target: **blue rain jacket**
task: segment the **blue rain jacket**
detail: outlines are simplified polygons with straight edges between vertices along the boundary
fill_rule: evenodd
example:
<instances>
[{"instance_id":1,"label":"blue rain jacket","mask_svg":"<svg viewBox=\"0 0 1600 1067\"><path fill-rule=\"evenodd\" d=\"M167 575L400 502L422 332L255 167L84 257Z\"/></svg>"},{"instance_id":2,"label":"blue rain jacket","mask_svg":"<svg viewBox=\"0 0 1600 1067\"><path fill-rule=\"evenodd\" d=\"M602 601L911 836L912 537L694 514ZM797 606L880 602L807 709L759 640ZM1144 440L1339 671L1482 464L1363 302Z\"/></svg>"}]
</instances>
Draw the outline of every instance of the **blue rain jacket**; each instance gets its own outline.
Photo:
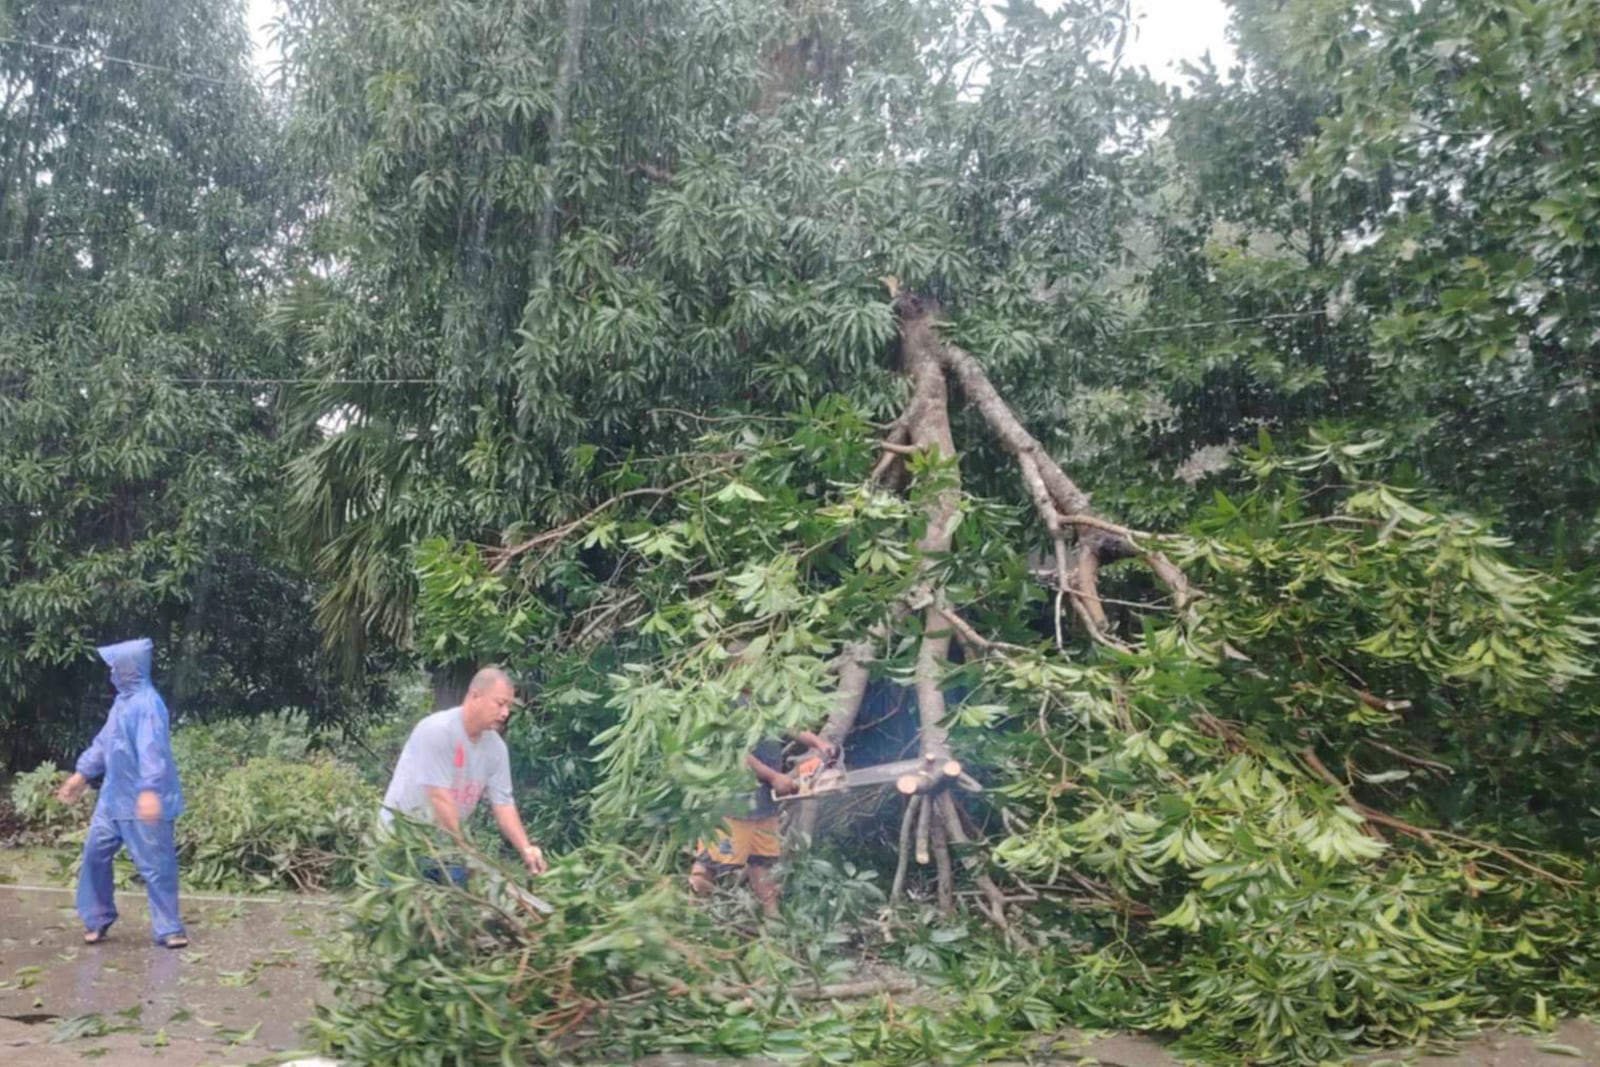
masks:
<instances>
[{"instance_id":1,"label":"blue rain jacket","mask_svg":"<svg viewBox=\"0 0 1600 1067\"><path fill-rule=\"evenodd\" d=\"M184 801L171 748L168 710L152 682L152 642L145 637L99 648L98 653L109 668L117 695L104 727L76 763L77 772L92 780L103 775L95 816L113 820L135 820L137 795L147 790L154 791L161 800L163 820L171 820L183 812Z\"/></svg>"}]
</instances>

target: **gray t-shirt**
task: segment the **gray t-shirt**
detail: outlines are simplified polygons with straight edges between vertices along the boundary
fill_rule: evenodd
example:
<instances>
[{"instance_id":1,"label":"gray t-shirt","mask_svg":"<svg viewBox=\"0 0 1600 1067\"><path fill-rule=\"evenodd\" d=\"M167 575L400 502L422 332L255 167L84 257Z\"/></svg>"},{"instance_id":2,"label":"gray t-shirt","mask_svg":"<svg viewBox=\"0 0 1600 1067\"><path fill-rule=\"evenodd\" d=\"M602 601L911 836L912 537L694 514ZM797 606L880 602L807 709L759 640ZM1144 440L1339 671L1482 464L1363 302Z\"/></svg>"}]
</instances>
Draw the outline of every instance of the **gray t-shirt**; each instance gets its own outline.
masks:
<instances>
[{"instance_id":1,"label":"gray t-shirt","mask_svg":"<svg viewBox=\"0 0 1600 1067\"><path fill-rule=\"evenodd\" d=\"M385 827L391 823L395 810L430 824L435 818L425 789L429 787L445 788L455 802L460 822L464 825L486 792L491 805L510 804L513 800L508 750L502 737L493 730L486 730L475 744L468 739L460 706L432 713L416 725L406 742L383 800L380 818Z\"/></svg>"}]
</instances>

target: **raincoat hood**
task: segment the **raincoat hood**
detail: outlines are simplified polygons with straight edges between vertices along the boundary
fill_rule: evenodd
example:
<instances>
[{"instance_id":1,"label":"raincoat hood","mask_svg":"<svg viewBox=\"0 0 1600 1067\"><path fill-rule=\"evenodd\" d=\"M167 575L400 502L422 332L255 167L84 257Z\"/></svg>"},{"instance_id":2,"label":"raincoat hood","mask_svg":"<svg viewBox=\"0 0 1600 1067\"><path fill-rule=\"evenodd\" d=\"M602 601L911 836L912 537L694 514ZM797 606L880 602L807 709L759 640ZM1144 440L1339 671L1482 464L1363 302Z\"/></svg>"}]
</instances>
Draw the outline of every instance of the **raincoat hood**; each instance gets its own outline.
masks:
<instances>
[{"instance_id":1,"label":"raincoat hood","mask_svg":"<svg viewBox=\"0 0 1600 1067\"><path fill-rule=\"evenodd\" d=\"M171 820L183 811L184 802L170 743L169 712L153 681L153 642L145 637L99 647L96 651L108 667L117 694L102 730L77 762L76 771L90 781L101 780L96 818L113 821L135 819L139 794L152 791L161 799L162 819Z\"/></svg>"},{"instance_id":2,"label":"raincoat hood","mask_svg":"<svg viewBox=\"0 0 1600 1067\"><path fill-rule=\"evenodd\" d=\"M110 669L111 680L119 696L129 696L141 689L152 685L152 666L153 642L147 638L139 638L98 648L97 652Z\"/></svg>"}]
</instances>

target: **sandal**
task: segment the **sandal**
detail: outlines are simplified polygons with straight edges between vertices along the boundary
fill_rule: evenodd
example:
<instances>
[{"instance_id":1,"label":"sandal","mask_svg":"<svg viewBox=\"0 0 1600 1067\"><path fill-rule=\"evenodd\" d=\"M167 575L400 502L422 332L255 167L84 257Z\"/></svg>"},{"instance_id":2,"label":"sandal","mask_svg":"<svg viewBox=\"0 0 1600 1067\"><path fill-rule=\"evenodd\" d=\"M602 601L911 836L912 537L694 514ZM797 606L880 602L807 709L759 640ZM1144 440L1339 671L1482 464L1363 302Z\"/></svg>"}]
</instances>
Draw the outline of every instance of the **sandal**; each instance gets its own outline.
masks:
<instances>
[{"instance_id":1,"label":"sandal","mask_svg":"<svg viewBox=\"0 0 1600 1067\"><path fill-rule=\"evenodd\" d=\"M178 949L187 948L191 942L183 932L156 939L156 944L161 947L169 949Z\"/></svg>"},{"instance_id":2,"label":"sandal","mask_svg":"<svg viewBox=\"0 0 1600 1067\"><path fill-rule=\"evenodd\" d=\"M83 942L86 945L97 945L102 943L106 940L110 925L96 929L84 931Z\"/></svg>"}]
</instances>

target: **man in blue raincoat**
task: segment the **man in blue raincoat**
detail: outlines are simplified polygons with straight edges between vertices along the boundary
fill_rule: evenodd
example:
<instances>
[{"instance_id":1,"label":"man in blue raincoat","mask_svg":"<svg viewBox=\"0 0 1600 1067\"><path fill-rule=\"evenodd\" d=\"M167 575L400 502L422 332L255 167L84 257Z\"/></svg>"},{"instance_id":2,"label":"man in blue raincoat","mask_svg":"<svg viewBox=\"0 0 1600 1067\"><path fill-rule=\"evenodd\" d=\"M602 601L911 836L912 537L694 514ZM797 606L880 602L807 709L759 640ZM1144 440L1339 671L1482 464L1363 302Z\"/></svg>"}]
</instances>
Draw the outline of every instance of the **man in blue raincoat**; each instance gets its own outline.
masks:
<instances>
[{"instance_id":1,"label":"man in blue raincoat","mask_svg":"<svg viewBox=\"0 0 1600 1067\"><path fill-rule=\"evenodd\" d=\"M171 748L168 710L152 682L152 641L143 638L98 648L99 655L108 666L117 695L104 727L78 761L74 773L57 793L62 802L76 802L91 779L104 778L83 850L76 906L85 927L84 943L99 944L118 917L113 897L113 860L119 848L125 847L147 888L155 942L165 947L180 948L189 944L179 915L174 820L183 810L184 802Z\"/></svg>"}]
</instances>

